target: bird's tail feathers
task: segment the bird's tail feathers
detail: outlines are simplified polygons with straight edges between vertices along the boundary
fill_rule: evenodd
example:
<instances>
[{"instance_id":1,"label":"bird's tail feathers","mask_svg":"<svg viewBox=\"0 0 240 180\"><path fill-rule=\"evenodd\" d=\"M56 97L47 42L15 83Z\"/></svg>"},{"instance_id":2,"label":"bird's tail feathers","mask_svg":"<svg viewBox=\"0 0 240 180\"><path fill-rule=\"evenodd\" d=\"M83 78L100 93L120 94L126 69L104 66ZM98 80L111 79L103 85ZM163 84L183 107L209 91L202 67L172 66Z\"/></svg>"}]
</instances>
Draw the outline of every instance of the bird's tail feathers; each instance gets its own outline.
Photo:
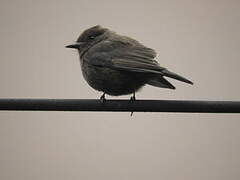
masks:
<instances>
[{"instance_id":1,"label":"bird's tail feathers","mask_svg":"<svg viewBox=\"0 0 240 180\"><path fill-rule=\"evenodd\" d=\"M175 88L171 83L161 76L157 76L159 77L153 79L148 82L148 84L156 87L167 88L171 89L175 89Z\"/></svg>"},{"instance_id":2,"label":"bird's tail feathers","mask_svg":"<svg viewBox=\"0 0 240 180\"><path fill-rule=\"evenodd\" d=\"M189 84L193 84L194 83L189 80L181 76L166 69L165 69L161 71L163 74L163 76L169 77L175 79Z\"/></svg>"}]
</instances>

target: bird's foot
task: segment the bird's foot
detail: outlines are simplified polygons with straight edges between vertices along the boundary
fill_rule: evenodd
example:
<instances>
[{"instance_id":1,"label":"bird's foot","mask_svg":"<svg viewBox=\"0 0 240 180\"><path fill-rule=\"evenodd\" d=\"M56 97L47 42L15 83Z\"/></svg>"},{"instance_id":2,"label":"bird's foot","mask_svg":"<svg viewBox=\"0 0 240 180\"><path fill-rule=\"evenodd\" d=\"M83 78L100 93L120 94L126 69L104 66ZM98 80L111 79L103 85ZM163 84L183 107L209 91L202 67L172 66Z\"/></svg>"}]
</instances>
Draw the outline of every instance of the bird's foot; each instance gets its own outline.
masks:
<instances>
[{"instance_id":1,"label":"bird's foot","mask_svg":"<svg viewBox=\"0 0 240 180\"><path fill-rule=\"evenodd\" d=\"M134 93L132 97L131 95L130 102L134 102L136 100L135 93ZM133 110L130 115L131 117L133 114Z\"/></svg>"},{"instance_id":2,"label":"bird's foot","mask_svg":"<svg viewBox=\"0 0 240 180\"><path fill-rule=\"evenodd\" d=\"M135 95L133 96L131 96L130 99L131 102L135 101L136 99Z\"/></svg>"},{"instance_id":3,"label":"bird's foot","mask_svg":"<svg viewBox=\"0 0 240 180\"><path fill-rule=\"evenodd\" d=\"M103 93L103 94L100 98L101 103L102 103L106 102L105 93Z\"/></svg>"}]
</instances>

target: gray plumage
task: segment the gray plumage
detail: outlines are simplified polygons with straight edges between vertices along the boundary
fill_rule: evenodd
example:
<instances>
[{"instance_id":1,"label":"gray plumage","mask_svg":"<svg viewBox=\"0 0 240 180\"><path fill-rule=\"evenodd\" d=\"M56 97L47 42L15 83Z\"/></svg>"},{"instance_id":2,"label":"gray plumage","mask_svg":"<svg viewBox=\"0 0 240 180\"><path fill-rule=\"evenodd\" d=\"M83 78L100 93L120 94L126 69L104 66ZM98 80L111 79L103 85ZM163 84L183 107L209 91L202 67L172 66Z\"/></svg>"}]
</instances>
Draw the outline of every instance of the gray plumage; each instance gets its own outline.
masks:
<instances>
[{"instance_id":1,"label":"gray plumage","mask_svg":"<svg viewBox=\"0 0 240 180\"><path fill-rule=\"evenodd\" d=\"M146 84L158 87L165 88L176 89L169 81L164 78L164 76L168 77L191 84L194 84L187 79L160 66L154 58L156 57L156 52L152 49L146 47L137 41L131 38L125 36L119 35L114 32L100 26L95 26L84 31L80 36L75 44L66 46L68 48L73 48L77 49L79 53L83 76L90 86L95 89L103 92L107 94L116 96L134 93Z\"/></svg>"}]
</instances>

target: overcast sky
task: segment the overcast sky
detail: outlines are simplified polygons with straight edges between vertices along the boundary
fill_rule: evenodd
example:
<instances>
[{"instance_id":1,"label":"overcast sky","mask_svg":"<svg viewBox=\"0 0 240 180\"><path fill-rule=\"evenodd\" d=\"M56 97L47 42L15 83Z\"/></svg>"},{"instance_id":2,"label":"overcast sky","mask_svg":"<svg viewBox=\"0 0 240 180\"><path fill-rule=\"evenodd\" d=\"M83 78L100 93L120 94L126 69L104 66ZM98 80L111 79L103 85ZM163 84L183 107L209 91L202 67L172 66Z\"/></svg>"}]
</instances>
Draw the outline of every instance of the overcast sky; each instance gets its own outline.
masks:
<instances>
[{"instance_id":1,"label":"overcast sky","mask_svg":"<svg viewBox=\"0 0 240 180\"><path fill-rule=\"evenodd\" d=\"M101 94L88 86L82 76L77 53L73 50L64 48L64 46L74 42L82 31L92 26L99 24L121 34L135 38L147 46L156 50L158 54L156 60L165 67L190 79L194 82L194 86L171 80L177 89L173 90L163 89L147 86L135 95L137 99L220 100L240 100L240 84L239 80L240 54L240 0L205 0L201 1L181 0L175 0L169 1L157 0L142 1L138 0L105 1L77 0L60 1L48 0L37 1L25 0L0 0L0 98L7 98L99 98ZM7 180L73 180L77 179L90 180L144 180L148 179L179 180L201 180L205 179L218 180L238 180L240 176L240 140L240 116L236 114L191 114L169 113L136 113L130 118L130 113L92 112L9 112L0 112L0 179ZM113 98L124 99L131 96L114 97L106 96L107 99Z\"/></svg>"}]
</instances>

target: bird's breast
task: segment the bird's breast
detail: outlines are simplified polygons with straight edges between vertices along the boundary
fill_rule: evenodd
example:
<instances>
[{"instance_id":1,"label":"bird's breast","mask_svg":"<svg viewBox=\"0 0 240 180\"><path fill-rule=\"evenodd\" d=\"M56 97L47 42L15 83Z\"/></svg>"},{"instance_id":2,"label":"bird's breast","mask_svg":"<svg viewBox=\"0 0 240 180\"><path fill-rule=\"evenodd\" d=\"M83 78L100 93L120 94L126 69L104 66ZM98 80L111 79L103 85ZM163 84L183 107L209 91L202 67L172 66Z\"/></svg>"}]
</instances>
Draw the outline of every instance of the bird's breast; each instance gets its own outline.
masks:
<instances>
[{"instance_id":1,"label":"bird's breast","mask_svg":"<svg viewBox=\"0 0 240 180\"><path fill-rule=\"evenodd\" d=\"M128 94L132 93L137 90L145 84L147 80L143 76L139 74L122 71L115 70L107 67L102 67L94 66L90 64L85 62L81 62L82 72L85 79L90 86L95 89L106 93L110 95L121 95Z\"/></svg>"}]
</instances>

